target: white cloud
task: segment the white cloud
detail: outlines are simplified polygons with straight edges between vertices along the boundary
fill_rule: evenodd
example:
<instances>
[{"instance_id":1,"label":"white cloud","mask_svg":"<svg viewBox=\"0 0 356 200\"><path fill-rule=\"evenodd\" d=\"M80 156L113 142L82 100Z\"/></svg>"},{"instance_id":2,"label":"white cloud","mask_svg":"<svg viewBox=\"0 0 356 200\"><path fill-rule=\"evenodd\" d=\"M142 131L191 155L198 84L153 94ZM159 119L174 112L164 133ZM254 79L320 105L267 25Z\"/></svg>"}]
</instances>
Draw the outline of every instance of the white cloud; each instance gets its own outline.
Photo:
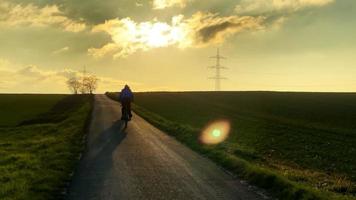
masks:
<instances>
[{"instance_id":1,"label":"white cloud","mask_svg":"<svg viewBox=\"0 0 356 200\"><path fill-rule=\"evenodd\" d=\"M251 14L263 14L275 12L292 12L300 10L305 8L312 7L319 7L324 6L333 2L335 1L333 0L242 0L236 7L235 9L237 13L242 15Z\"/></svg>"},{"instance_id":2,"label":"white cloud","mask_svg":"<svg viewBox=\"0 0 356 200\"><path fill-rule=\"evenodd\" d=\"M178 6L182 8L185 7L189 0L153 0L153 9L157 9L157 10L161 9L170 8L168 7Z\"/></svg>"},{"instance_id":3,"label":"white cloud","mask_svg":"<svg viewBox=\"0 0 356 200\"><path fill-rule=\"evenodd\" d=\"M6 0L2 0L0 3L0 25L3 26L13 27L24 26L40 27L53 26L60 27L64 30L70 32L79 32L84 30L86 26L84 23L74 21L65 16L63 12L62 13L56 5L48 5L43 7L39 7L32 4L23 5L21 4L13 4Z\"/></svg>"},{"instance_id":4,"label":"white cloud","mask_svg":"<svg viewBox=\"0 0 356 200\"><path fill-rule=\"evenodd\" d=\"M137 51L146 51L150 49L175 45L180 48L200 47L224 42L229 36L242 32L242 31L263 29L264 17L236 16L232 16L222 17L216 14L198 12L190 18L185 19L183 15L173 16L171 23L161 22L155 20L138 23L129 18L109 20L92 28L92 32L105 32L111 36L113 41L99 48L91 48L88 50L89 54L96 58L100 58L107 55L112 55L114 58L125 57Z\"/></svg>"}]
</instances>

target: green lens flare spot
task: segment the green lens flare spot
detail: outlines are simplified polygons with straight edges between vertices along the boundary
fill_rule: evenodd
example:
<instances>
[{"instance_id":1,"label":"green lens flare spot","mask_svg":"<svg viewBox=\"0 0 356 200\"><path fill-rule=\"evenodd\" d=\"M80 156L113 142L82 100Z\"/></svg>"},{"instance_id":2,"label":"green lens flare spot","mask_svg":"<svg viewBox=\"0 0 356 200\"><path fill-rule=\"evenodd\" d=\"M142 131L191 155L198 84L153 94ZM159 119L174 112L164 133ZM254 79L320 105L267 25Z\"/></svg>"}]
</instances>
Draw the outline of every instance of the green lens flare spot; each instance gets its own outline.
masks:
<instances>
[{"instance_id":1,"label":"green lens flare spot","mask_svg":"<svg viewBox=\"0 0 356 200\"><path fill-rule=\"evenodd\" d=\"M221 135L221 131L219 129L215 129L212 131L212 135L215 137L220 137Z\"/></svg>"}]
</instances>

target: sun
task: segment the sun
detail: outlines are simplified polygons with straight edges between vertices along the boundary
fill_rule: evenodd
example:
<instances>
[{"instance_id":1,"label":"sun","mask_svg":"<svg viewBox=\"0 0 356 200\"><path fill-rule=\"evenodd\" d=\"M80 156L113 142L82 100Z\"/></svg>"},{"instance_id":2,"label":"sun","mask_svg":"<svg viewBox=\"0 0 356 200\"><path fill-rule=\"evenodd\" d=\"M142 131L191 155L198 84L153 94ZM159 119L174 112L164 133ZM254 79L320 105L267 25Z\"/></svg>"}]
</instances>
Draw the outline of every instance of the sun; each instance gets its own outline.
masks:
<instances>
[{"instance_id":1,"label":"sun","mask_svg":"<svg viewBox=\"0 0 356 200\"><path fill-rule=\"evenodd\" d=\"M161 47L169 45L170 41L169 32L170 34L170 26L164 23L154 23L151 28L147 31L146 36L147 34L147 45L151 47Z\"/></svg>"},{"instance_id":2,"label":"sun","mask_svg":"<svg viewBox=\"0 0 356 200\"><path fill-rule=\"evenodd\" d=\"M145 22L147 23L142 23L137 26L131 33L135 35L134 37L136 40L138 42L145 45L150 48L155 48L168 46L176 43L179 42L184 39L184 32L181 27L179 27L173 26L163 22Z\"/></svg>"},{"instance_id":3,"label":"sun","mask_svg":"<svg viewBox=\"0 0 356 200\"><path fill-rule=\"evenodd\" d=\"M121 48L125 49L129 53L134 52L138 49L147 50L155 48L166 47L172 45L178 45L183 47L186 43L188 32L185 25L181 23L182 16L178 16L173 19L171 24L164 22L160 22L155 19L153 21L149 21L140 23L136 23L132 20L128 18L124 19L119 22L116 27L112 29L113 41L117 44L121 45L115 45L110 49L108 45L107 52L113 51L113 48Z\"/></svg>"}]
</instances>

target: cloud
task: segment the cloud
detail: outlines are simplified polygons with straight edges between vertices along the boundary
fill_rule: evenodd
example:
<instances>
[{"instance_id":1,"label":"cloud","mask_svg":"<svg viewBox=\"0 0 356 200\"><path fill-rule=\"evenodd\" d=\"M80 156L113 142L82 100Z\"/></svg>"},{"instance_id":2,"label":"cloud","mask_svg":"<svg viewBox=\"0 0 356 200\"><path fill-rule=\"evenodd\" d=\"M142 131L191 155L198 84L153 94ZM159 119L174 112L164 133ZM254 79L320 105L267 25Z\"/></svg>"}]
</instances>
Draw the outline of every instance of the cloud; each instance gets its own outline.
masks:
<instances>
[{"instance_id":1,"label":"cloud","mask_svg":"<svg viewBox=\"0 0 356 200\"><path fill-rule=\"evenodd\" d=\"M143 3L137 2L135 2L135 5L138 7L142 7L143 5Z\"/></svg>"},{"instance_id":2,"label":"cloud","mask_svg":"<svg viewBox=\"0 0 356 200\"><path fill-rule=\"evenodd\" d=\"M25 76L29 77L34 78L37 80L43 80L50 76L52 76L52 74L47 72L46 73L40 70L35 66L29 66L21 69L16 72L19 75Z\"/></svg>"},{"instance_id":3,"label":"cloud","mask_svg":"<svg viewBox=\"0 0 356 200\"><path fill-rule=\"evenodd\" d=\"M182 8L186 6L186 5L189 0L153 0L153 9L157 9L157 10L161 9L170 8L168 7L178 6Z\"/></svg>"},{"instance_id":4,"label":"cloud","mask_svg":"<svg viewBox=\"0 0 356 200\"><path fill-rule=\"evenodd\" d=\"M129 54L129 49L133 49L134 47L132 46L131 48L128 46L124 44L120 44L123 46L125 45L127 47L120 47L120 45L115 43L109 43L100 48L92 48L88 49L88 53L95 58L101 58L107 55L111 55L115 54L115 57L123 57L128 54Z\"/></svg>"},{"instance_id":5,"label":"cloud","mask_svg":"<svg viewBox=\"0 0 356 200\"><path fill-rule=\"evenodd\" d=\"M281 16L277 18L272 22L271 27L273 28L271 29L277 30L281 29L284 24L285 24L288 19L289 18L285 16Z\"/></svg>"},{"instance_id":6,"label":"cloud","mask_svg":"<svg viewBox=\"0 0 356 200\"><path fill-rule=\"evenodd\" d=\"M0 70L3 69L11 68L9 67L12 65L11 62L5 59L0 58Z\"/></svg>"},{"instance_id":7,"label":"cloud","mask_svg":"<svg viewBox=\"0 0 356 200\"><path fill-rule=\"evenodd\" d=\"M243 0L235 7L235 11L239 14L244 15L251 15L272 13L279 12L292 12L307 8L314 7L319 7L324 6L333 2L335 1L333 0Z\"/></svg>"},{"instance_id":8,"label":"cloud","mask_svg":"<svg viewBox=\"0 0 356 200\"><path fill-rule=\"evenodd\" d=\"M67 68L60 70L46 70L33 65L31 65L24 67L19 67L16 63L12 63L4 59L0 59L0 92L18 92L31 93L36 92L43 93L68 93L69 91L67 87L66 82L69 77L76 76L81 76L81 72ZM128 81L115 79L110 77L98 76L99 82L98 92L113 91L117 91L121 87L126 84L130 84L133 88L142 86L142 84L136 82L132 82Z\"/></svg>"},{"instance_id":9,"label":"cloud","mask_svg":"<svg viewBox=\"0 0 356 200\"><path fill-rule=\"evenodd\" d=\"M67 46L64 47L59 49L58 49L52 52L52 54L59 54L69 51L69 47Z\"/></svg>"},{"instance_id":10,"label":"cloud","mask_svg":"<svg viewBox=\"0 0 356 200\"><path fill-rule=\"evenodd\" d=\"M115 19L107 21L103 24L95 26L92 30L94 32L105 32L111 36L112 42L107 44L100 48L92 48L88 50L89 54L90 54L97 58L112 54L115 58L120 57L124 57L129 55L139 50L143 50L143 51L155 48L167 46L175 44L182 40L184 35L183 31L179 24L175 23L171 25L163 22L159 22L153 21L138 23L129 18L125 18L123 19Z\"/></svg>"},{"instance_id":11,"label":"cloud","mask_svg":"<svg viewBox=\"0 0 356 200\"><path fill-rule=\"evenodd\" d=\"M62 76L58 76L55 72L48 71L44 71L35 66L28 66L18 69L18 70L2 68L0 71L0 78L3 82L0 89L0 92L15 92L13 91L24 93L31 92L29 93L36 92L46 92L50 93L59 92L66 92L66 78Z\"/></svg>"},{"instance_id":12,"label":"cloud","mask_svg":"<svg viewBox=\"0 0 356 200\"><path fill-rule=\"evenodd\" d=\"M253 31L260 30L265 28L263 24L265 19L264 17L240 16L235 15L226 17L220 17L216 14L198 12L189 19L186 22L189 28L191 38L193 46L204 46L212 44L218 44L224 42L228 37L244 31Z\"/></svg>"},{"instance_id":13,"label":"cloud","mask_svg":"<svg viewBox=\"0 0 356 200\"><path fill-rule=\"evenodd\" d=\"M63 12L60 11L57 5L47 5L43 7L39 7L33 4L21 5L23 4L14 4L7 1L0 1L0 26L17 27L21 26L40 27L45 27L50 26L63 28L63 30L70 32L79 32L84 30L86 26L85 24L80 22L74 21L65 16Z\"/></svg>"},{"instance_id":14,"label":"cloud","mask_svg":"<svg viewBox=\"0 0 356 200\"><path fill-rule=\"evenodd\" d=\"M110 54L115 58L125 57L138 51L146 51L155 48L171 46L175 46L179 48L192 48L207 46L213 44L218 44L224 42L228 37L244 31L252 30L253 31L263 29L264 17L238 16L232 16L222 17L217 14L198 12L190 18L186 18L182 15L178 15L173 17L170 23L162 22L155 20L138 23L129 18L119 19L113 19L93 27L92 32L104 32L110 35L112 40L110 43L98 48L89 48L88 53L96 58L100 58Z\"/></svg>"}]
</instances>

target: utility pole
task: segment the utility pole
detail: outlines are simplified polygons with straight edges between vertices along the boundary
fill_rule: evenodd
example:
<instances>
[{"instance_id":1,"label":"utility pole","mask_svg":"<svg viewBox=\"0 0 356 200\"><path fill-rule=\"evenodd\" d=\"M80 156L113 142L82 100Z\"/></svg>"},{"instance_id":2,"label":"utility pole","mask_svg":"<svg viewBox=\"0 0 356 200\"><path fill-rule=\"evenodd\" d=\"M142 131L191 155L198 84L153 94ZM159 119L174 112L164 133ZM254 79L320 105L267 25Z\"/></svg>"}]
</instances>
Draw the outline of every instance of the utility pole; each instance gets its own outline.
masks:
<instances>
[{"instance_id":1,"label":"utility pole","mask_svg":"<svg viewBox=\"0 0 356 200\"><path fill-rule=\"evenodd\" d=\"M221 59L226 59L226 58L220 55L220 51L218 47L217 51L217 55L209 58L217 59L216 60L216 65L208 68L215 69L215 76L213 77L209 77L209 79L211 79L215 80L215 89L216 91L220 91L221 89L221 80L227 79L226 78L221 76L221 70L223 69L227 69L227 68L223 66L222 67L220 63Z\"/></svg>"},{"instance_id":2,"label":"utility pole","mask_svg":"<svg viewBox=\"0 0 356 200\"><path fill-rule=\"evenodd\" d=\"M86 70L86 66L83 67L82 76L82 93L83 95L86 91L85 90L85 80L87 71Z\"/></svg>"},{"instance_id":3,"label":"utility pole","mask_svg":"<svg viewBox=\"0 0 356 200\"><path fill-rule=\"evenodd\" d=\"M87 71L86 70L86 65L85 67L84 65L82 74L83 82L84 84L84 79L86 76Z\"/></svg>"}]
</instances>

